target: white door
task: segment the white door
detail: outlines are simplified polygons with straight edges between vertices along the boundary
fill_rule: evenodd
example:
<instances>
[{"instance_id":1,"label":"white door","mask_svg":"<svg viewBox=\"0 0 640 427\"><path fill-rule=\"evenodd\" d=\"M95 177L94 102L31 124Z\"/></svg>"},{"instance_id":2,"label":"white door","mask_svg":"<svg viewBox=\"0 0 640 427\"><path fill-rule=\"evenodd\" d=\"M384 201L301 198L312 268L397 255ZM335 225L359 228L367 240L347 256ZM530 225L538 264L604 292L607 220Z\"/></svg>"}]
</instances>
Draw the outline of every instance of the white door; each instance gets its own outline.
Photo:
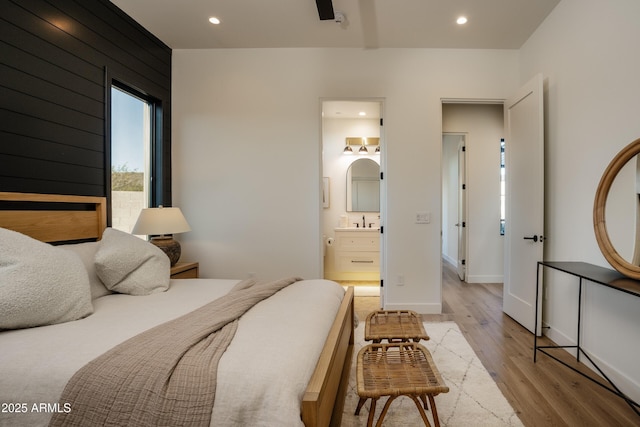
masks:
<instances>
[{"instance_id":1,"label":"white door","mask_svg":"<svg viewBox=\"0 0 640 427\"><path fill-rule=\"evenodd\" d=\"M543 82L542 75L537 75L505 103L505 159L506 193L505 252L505 268L503 296L503 311L533 333L535 321L537 262L543 260L544 198L544 136L543 113ZM538 316L538 325L536 330L540 331L541 316Z\"/></svg>"},{"instance_id":2,"label":"white door","mask_svg":"<svg viewBox=\"0 0 640 427\"><path fill-rule=\"evenodd\" d=\"M386 298L386 291L383 285L384 278L386 277L385 269L386 263L386 235L383 233L385 220L387 211L386 210L386 181L384 181L384 171L386 164L385 160L386 156L386 148L384 144L385 140L384 135L384 105L383 101L379 101L380 115L380 119L379 123L380 127L379 133L380 163L380 182L379 186L380 196L379 216L380 220L380 230L381 232L379 249L380 247L380 307L384 309Z\"/></svg>"},{"instance_id":3,"label":"white door","mask_svg":"<svg viewBox=\"0 0 640 427\"><path fill-rule=\"evenodd\" d=\"M458 146L458 214L456 226L458 233L458 247L457 272L460 280L465 280L466 272L466 173L465 140L463 136Z\"/></svg>"}]
</instances>

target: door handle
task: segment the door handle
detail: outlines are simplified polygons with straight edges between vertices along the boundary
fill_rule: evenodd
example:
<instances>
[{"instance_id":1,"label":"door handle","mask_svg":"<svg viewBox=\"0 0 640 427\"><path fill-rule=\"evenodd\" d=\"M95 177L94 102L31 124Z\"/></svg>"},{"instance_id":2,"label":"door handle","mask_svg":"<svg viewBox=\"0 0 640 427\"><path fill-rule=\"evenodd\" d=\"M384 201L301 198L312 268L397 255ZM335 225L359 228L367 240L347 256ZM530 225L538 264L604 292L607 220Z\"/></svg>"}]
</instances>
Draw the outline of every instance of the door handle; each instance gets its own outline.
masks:
<instances>
[{"instance_id":1,"label":"door handle","mask_svg":"<svg viewBox=\"0 0 640 427\"><path fill-rule=\"evenodd\" d=\"M536 235L535 235L531 237L524 237L525 240L533 240L535 242L539 241L538 240L538 236Z\"/></svg>"}]
</instances>

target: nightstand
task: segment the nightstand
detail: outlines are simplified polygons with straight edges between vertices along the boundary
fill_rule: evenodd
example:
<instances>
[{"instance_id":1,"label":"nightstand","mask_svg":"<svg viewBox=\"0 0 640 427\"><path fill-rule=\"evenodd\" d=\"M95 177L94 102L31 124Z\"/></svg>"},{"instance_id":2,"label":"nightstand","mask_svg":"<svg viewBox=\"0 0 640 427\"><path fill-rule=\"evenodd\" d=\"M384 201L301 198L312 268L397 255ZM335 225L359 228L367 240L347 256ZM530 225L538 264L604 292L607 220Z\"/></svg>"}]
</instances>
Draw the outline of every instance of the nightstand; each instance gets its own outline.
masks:
<instances>
[{"instance_id":1,"label":"nightstand","mask_svg":"<svg viewBox=\"0 0 640 427\"><path fill-rule=\"evenodd\" d=\"M199 262L177 262L170 270L170 279L178 279L199 278Z\"/></svg>"}]
</instances>

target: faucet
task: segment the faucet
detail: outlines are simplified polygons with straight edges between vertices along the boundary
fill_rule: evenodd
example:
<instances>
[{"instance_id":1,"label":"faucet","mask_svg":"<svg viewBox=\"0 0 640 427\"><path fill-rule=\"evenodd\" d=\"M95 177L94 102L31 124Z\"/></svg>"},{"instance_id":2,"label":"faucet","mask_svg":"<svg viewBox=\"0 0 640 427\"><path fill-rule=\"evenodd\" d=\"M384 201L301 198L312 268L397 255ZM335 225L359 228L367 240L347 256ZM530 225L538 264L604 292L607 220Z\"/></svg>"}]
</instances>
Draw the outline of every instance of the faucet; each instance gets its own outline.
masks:
<instances>
[{"instance_id":1,"label":"faucet","mask_svg":"<svg viewBox=\"0 0 640 427\"><path fill-rule=\"evenodd\" d=\"M367 228L366 227L365 215L363 215L362 220L363 218L363 222L362 225L363 223L363 228Z\"/></svg>"}]
</instances>

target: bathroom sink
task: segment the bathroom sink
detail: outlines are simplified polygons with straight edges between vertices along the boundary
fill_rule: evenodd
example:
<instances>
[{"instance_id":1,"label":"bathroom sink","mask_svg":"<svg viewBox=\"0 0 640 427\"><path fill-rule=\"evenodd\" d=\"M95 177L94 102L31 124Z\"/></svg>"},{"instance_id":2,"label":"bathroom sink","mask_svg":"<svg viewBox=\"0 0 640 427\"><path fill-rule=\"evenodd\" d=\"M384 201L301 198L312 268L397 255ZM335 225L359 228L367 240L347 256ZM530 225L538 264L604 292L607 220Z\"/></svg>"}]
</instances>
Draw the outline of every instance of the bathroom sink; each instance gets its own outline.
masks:
<instances>
[{"instance_id":1,"label":"bathroom sink","mask_svg":"<svg viewBox=\"0 0 640 427\"><path fill-rule=\"evenodd\" d=\"M379 227L364 228L360 227L359 228L353 227L349 227L341 228L343 227L339 227L334 229L336 231L379 231Z\"/></svg>"}]
</instances>

